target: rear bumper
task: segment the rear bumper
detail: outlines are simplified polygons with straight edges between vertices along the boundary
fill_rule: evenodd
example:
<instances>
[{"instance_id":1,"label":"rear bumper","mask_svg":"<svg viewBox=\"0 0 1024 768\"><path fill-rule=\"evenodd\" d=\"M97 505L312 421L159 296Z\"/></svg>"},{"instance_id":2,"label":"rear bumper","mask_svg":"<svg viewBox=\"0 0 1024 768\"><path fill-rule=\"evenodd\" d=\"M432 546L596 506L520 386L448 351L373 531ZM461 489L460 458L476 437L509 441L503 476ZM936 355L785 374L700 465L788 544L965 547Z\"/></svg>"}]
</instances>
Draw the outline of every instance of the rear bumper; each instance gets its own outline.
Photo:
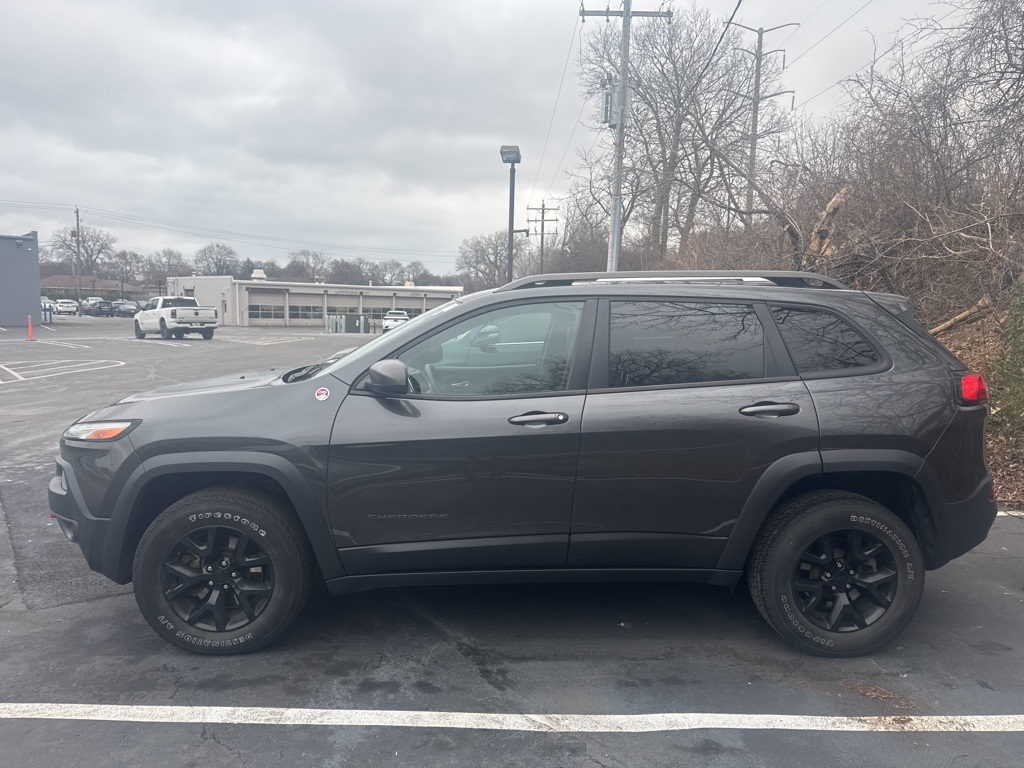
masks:
<instances>
[{"instance_id":1,"label":"rear bumper","mask_svg":"<svg viewBox=\"0 0 1024 768\"><path fill-rule=\"evenodd\" d=\"M966 553L985 540L995 520L997 512L997 503L992 493L993 481L991 477L986 477L970 495L962 501L943 505L933 508L933 516L937 537L932 568L937 568Z\"/></svg>"}]
</instances>

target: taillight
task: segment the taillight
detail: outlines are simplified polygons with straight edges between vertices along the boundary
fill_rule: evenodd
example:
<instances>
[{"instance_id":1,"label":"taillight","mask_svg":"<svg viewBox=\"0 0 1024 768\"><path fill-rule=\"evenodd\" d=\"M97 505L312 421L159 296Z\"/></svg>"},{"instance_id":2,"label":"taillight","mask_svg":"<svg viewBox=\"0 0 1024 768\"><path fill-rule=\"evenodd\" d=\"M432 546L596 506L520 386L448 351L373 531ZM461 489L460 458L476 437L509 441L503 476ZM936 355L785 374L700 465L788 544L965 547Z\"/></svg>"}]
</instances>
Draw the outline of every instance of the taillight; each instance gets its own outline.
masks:
<instances>
[{"instance_id":1,"label":"taillight","mask_svg":"<svg viewBox=\"0 0 1024 768\"><path fill-rule=\"evenodd\" d=\"M978 374L967 374L960 377L960 392L962 401L968 404L978 404L988 401L988 393L986 384L982 376Z\"/></svg>"},{"instance_id":2,"label":"taillight","mask_svg":"<svg viewBox=\"0 0 1024 768\"><path fill-rule=\"evenodd\" d=\"M176 309L172 309L170 315L171 318L176 318L177 316L177 314Z\"/></svg>"}]
</instances>

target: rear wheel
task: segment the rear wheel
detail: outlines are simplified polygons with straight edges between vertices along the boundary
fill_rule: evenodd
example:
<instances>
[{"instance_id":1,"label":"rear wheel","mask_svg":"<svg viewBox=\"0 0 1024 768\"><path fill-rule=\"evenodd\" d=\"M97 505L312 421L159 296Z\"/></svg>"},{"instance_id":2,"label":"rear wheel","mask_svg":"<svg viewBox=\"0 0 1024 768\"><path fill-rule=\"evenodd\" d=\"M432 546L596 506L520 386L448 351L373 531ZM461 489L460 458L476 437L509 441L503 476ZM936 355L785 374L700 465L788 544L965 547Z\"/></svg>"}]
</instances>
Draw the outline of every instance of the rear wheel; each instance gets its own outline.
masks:
<instances>
[{"instance_id":1,"label":"rear wheel","mask_svg":"<svg viewBox=\"0 0 1024 768\"><path fill-rule=\"evenodd\" d=\"M160 325L160 335L163 340L171 340L173 336L171 330L167 326L165 321L161 318Z\"/></svg>"},{"instance_id":2,"label":"rear wheel","mask_svg":"<svg viewBox=\"0 0 1024 768\"><path fill-rule=\"evenodd\" d=\"M309 551L303 533L290 511L272 497L253 491L219 488L195 492L166 509L146 531L137 549L133 567L134 592L141 611L154 630L168 642L192 652L209 655L245 653L263 647L280 635L300 612L308 595L311 569Z\"/></svg>"},{"instance_id":3,"label":"rear wheel","mask_svg":"<svg viewBox=\"0 0 1024 768\"><path fill-rule=\"evenodd\" d=\"M182 330L175 330L173 333L174 338L179 340L184 338L185 334L186 333Z\"/></svg>"},{"instance_id":4,"label":"rear wheel","mask_svg":"<svg viewBox=\"0 0 1024 768\"><path fill-rule=\"evenodd\" d=\"M146 334L141 329L141 327L138 321L134 321L134 334L136 339L145 339Z\"/></svg>"},{"instance_id":5,"label":"rear wheel","mask_svg":"<svg viewBox=\"0 0 1024 768\"><path fill-rule=\"evenodd\" d=\"M214 329L210 328L201 330L201 335L204 340L211 340L214 335Z\"/></svg>"},{"instance_id":6,"label":"rear wheel","mask_svg":"<svg viewBox=\"0 0 1024 768\"><path fill-rule=\"evenodd\" d=\"M924 557L912 532L894 512L859 495L839 492L817 492L795 497L778 508L763 528L749 564L748 579L753 599L763 617L787 640L804 649L825 656L851 656L871 652L893 639L909 623L920 601L924 582Z\"/></svg>"}]
</instances>

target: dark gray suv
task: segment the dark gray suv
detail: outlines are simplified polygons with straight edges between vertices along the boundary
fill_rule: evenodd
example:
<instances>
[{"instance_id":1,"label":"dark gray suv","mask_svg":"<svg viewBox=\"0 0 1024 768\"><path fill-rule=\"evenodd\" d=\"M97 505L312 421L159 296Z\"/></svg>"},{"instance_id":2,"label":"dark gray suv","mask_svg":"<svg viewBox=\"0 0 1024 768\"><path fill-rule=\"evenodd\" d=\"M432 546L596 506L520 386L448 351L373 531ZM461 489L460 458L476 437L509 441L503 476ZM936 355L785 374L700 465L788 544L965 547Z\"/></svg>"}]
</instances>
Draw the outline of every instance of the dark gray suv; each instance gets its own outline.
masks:
<instances>
[{"instance_id":1,"label":"dark gray suv","mask_svg":"<svg viewBox=\"0 0 1024 768\"><path fill-rule=\"evenodd\" d=\"M132 581L141 612L161 637L187 650L211 654L252 651L274 640L299 613L313 579L323 579L333 595L397 585L559 581L674 580L733 586L745 575L760 613L785 638L811 652L839 657L871 651L895 636L910 621L922 595L924 575L982 542L996 515L996 503L984 456L986 385L917 325L906 298L852 290L819 275L777 272L643 273L538 275L443 305L341 357L286 372L231 376L134 395L86 417L65 431L48 500L66 535L79 543L91 568L122 584Z\"/></svg>"}]
</instances>

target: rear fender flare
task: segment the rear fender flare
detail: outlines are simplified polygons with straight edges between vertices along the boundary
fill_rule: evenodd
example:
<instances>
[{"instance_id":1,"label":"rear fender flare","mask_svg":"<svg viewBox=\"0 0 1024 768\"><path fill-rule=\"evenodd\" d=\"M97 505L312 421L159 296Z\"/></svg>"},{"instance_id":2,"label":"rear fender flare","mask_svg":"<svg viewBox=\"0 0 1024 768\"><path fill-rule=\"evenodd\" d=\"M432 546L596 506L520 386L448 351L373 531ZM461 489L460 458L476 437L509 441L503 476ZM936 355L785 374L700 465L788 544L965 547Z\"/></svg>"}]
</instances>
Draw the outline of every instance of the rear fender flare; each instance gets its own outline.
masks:
<instances>
[{"instance_id":1,"label":"rear fender flare","mask_svg":"<svg viewBox=\"0 0 1024 768\"><path fill-rule=\"evenodd\" d=\"M917 482L931 510L937 509L942 497L938 484L923 458L907 451L886 449L854 449L793 454L777 461L768 468L759 480L743 508L717 565L719 569L742 569L763 523L786 491L794 483L815 475L850 472L883 472L903 475Z\"/></svg>"}]
</instances>

